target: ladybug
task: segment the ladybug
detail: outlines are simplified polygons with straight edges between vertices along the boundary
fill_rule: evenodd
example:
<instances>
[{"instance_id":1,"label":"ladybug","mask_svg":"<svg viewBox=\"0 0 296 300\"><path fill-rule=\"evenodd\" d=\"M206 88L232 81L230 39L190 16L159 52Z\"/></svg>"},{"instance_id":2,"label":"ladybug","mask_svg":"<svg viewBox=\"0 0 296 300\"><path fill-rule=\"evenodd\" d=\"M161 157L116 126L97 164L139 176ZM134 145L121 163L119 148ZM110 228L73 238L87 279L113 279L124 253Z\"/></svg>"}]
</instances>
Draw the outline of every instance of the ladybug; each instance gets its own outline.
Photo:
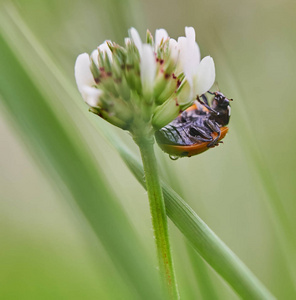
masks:
<instances>
[{"instance_id":1,"label":"ladybug","mask_svg":"<svg viewBox=\"0 0 296 300\"><path fill-rule=\"evenodd\" d=\"M157 142L162 150L170 155L171 159L176 159L179 157L188 157L199 154L222 143L222 140L228 132L228 127L225 126L229 123L231 110L230 105L231 99L226 98L221 92L215 92L213 93L209 91L208 93L214 96L210 106L206 95L204 94L200 97L198 97L194 104L179 115L179 116L166 126L155 132L155 137Z\"/></svg>"}]
</instances>

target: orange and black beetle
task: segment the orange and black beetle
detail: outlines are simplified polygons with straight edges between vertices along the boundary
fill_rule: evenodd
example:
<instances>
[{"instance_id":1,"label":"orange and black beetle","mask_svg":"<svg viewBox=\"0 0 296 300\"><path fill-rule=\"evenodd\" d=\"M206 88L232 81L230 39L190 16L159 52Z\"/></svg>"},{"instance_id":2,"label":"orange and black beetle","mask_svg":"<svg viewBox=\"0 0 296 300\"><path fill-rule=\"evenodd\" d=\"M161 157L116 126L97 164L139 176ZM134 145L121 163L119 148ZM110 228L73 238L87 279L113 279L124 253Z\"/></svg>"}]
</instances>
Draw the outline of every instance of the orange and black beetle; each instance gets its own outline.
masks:
<instances>
[{"instance_id":1,"label":"orange and black beetle","mask_svg":"<svg viewBox=\"0 0 296 300\"><path fill-rule=\"evenodd\" d=\"M228 99L220 92L207 92L215 96L214 97L210 107L206 94L197 99L196 103L180 114L177 118L167 125L159 130L155 134L156 140L162 150L174 157L188 157L199 154L209 149L218 145L228 132L228 127L226 127L229 121L231 111L229 102L233 99Z\"/></svg>"}]
</instances>

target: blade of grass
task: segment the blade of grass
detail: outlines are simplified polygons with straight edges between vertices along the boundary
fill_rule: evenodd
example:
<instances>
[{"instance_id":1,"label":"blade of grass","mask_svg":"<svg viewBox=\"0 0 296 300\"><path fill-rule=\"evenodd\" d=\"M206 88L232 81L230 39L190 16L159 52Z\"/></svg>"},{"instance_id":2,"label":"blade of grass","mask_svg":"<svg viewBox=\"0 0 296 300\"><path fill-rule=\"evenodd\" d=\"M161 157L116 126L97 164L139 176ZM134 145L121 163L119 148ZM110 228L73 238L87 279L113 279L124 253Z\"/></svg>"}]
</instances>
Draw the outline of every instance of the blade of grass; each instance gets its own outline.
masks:
<instances>
[{"instance_id":1,"label":"blade of grass","mask_svg":"<svg viewBox=\"0 0 296 300\"><path fill-rule=\"evenodd\" d=\"M225 66L223 69L232 83L232 90L235 91L241 101L238 107L239 119L241 121L236 124L236 128L239 133L237 136L242 146L242 150L249 162L249 166L254 170L253 172L258 180L260 189L263 188L268 200L265 204L269 210L278 242L279 247L282 252L282 258L285 264L293 285L294 293L296 296L296 241L293 226L283 205L284 201L275 183L275 180L266 160L252 133L251 126L247 114L247 110L244 103L246 98L244 95L242 85L233 74L237 73L233 64L227 53L224 42L217 33L216 28L211 29L215 38L210 42L215 43L214 49L220 48L219 54L221 57L220 61L224 62Z\"/></svg>"},{"instance_id":2,"label":"blade of grass","mask_svg":"<svg viewBox=\"0 0 296 300\"><path fill-rule=\"evenodd\" d=\"M202 298L206 300L209 299L219 299L216 289L217 289L213 281L210 277L208 272L208 268L205 263L188 242L186 239L185 242L186 251L193 271L194 278L199 288ZM176 173L169 163L167 163L167 160L161 160L161 165L164 171L163 178L165 178L168 185L173 186L175 191L183 198L184 193L178 177Z\"/></svg>"},{"instance_id":3,"label":"blade of grass","mask_svg":"<svg viewBox=\"0 0 296 300\"><path fill-rule=\"evenodd\" d=\"M0 35L0 47L1 51L0 62L1 67L0 78L0 94L4 104L18 128L21 136L34 154L38 162L43 166L43 170L48 173L55 183L63 182L67 187L76 203L115 264L122 276L130 287L132 292L142 299L162 299L157 274L153 268L152 264L134 232L126 216L117 203L110 189L96 167L96 163L87 149L83 146L85 142L80 138L80 148L71 140L70 135L60 123L51 109L47 104L50 100L41 95L38 88L30 78L14 54L4 38Z\"/></svg>"},{"instance_id":4,"label":"blade of grass","mask_svg":"<svg viewBox=\"0 0 296 300\"><path fill-rule=\"evenodd\" d=\"M212 299L219 299L218 294L217 296L216 288L209 275L207 267L204 262L192 247L187 241L186 243L186 248L188 257L189 257L196 281L200 289L200 292L203 300ZM175 171L169 165L166 160L163 160L162 163L165 173L166 182L171 186L173 186L175 191L183 198L184 193L179 181L178 182L178 177Z\"/></svg>"},{"instance_id":5,"label":"blade of grass","mask_svg":"<svg viewBox=\"0 0 296 300\"><path fill-rule=\"evenodd\" d=\"M206 300L219 299L219 294L217 293L217 289L209 275L209 272L208 267L205 262L196 252L188 242L186 244L187 253L189 257L193 269L196 282L198 284L202 298L202 299Z\"/></svg>"},{"instance_id":6,"label":"blade of grass","mask_svg":"<svg viewBox=\"0 0 296 300\"><path fill-rule=\"evenodd\" d=\"M216 235L179 195L169 186L162 181L162 185L167 213L170 218L179 229L187 238L193 247L223 279L227 281L240 296L245 299L276 299L268 290L244 264ZM105 136L117 150L128 167L145 189L144 175L143 168L139 162L122 143L119 143L118 138L114 139L106 126L103 131Z\"/></svg>"}]
</instances>

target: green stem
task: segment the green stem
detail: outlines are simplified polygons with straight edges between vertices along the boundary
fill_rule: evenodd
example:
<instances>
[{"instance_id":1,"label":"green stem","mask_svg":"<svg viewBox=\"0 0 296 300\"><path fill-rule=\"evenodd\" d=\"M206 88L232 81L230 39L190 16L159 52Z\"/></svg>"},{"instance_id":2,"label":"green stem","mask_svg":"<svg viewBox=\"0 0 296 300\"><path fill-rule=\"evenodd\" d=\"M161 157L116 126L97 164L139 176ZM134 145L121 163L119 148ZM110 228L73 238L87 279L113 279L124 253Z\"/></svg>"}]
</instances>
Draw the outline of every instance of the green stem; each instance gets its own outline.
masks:
<instances>
[{"instance_id":1,"label":"green stem","mask_svg":"<svg viewBox=\"0 0 296 300\"><path fill-rule=\"evenodd\" d=\"M161 277L167 289L170 299L179 299L176 280L174 270L169 239L167 219L164 201L158 173L156 160L152 141L148 139L141 139L141 141L137 141L138 146L139 146L143 163L146 183L151 213L158 258Z\"/></svg>"}]
</instances>

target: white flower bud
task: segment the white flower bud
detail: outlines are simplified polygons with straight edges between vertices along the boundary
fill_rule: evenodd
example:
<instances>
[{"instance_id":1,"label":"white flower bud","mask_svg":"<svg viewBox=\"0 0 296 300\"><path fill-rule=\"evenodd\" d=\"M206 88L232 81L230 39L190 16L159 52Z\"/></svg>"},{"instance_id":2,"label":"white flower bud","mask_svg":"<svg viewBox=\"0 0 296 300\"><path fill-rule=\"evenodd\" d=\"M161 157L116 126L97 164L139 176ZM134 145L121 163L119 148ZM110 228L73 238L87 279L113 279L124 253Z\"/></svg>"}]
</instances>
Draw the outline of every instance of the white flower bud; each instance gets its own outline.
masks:
<instances>
[{"instance_id":1,"label":"white flower bud","mask_svg":"<svg viewBox=\"0 0 296 300\"><path fill-rule=\"evenodd\" d=\"M155 33L155 52L157 52L157 48L159 47L161 43L165 42L169 37L167 31L164 29L157 29Z\"/></svg>"},{"instance_id":2,"label":"white flower bud","mask_svg":"<svg viewBox=\"0 0 296 300\"><path fill-rule=\"evenodd\" d=\"M152 97L156 72L156 63L154 54L153 50L151 46L147 44L144 44L142 49L142 53L140 65L141 79L142 86L144 98L150 102L152 101Z\"/></svg>"}]
</instances>

